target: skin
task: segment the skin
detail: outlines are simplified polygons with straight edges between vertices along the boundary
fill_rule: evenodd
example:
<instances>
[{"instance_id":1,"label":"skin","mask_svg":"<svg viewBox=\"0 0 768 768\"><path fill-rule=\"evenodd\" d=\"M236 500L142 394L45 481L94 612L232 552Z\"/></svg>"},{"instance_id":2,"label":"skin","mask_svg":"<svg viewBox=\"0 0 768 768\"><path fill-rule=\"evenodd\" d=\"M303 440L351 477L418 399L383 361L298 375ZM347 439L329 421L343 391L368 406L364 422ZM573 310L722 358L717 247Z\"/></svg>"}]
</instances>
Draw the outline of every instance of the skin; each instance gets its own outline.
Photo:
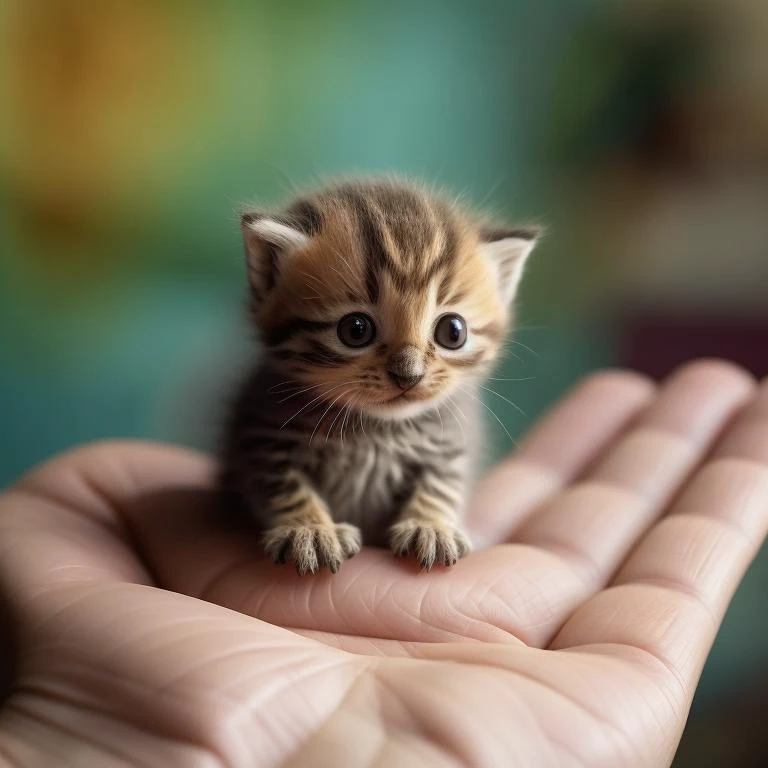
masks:
<instances>
[{"instance_id":1,"label":"skin","mask_svg":"<svg viewBox=\"0 0 768 768\"><path fill-rule=\"evenodd\" d=\"M208 457L177 448L139 443L98 444L66 454L26 475L0 499L0 580L20 652L10 694L0 715L0 766L296 766L664 766L673 758L704 661L738 582L764 538L768 524L768 383L758 388L746 374L726 364L705 362L682 369L657 388L633 373L598 374L572 392L478 488L469 526L480 549L451 568L424 573L382 551L365 549L336 575L301 576L258 559L257 541L216 514L210 491L213 469Z\"/></svg>"}]
</instances>

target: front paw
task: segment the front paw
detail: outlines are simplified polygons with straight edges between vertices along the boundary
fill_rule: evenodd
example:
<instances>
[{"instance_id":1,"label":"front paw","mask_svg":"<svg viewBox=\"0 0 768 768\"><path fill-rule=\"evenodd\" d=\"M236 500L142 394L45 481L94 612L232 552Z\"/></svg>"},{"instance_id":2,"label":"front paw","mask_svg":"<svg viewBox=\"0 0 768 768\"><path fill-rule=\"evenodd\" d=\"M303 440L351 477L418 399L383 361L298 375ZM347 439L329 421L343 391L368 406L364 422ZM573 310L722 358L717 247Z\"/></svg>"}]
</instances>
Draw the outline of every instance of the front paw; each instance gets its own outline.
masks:
<instances>
[{"instance_id":1,"label":"front paw","mask_svg":"<svg viewBox=\"0 0 768 768\"><path fill-rule=\"evenodd\" d=\"M321 523L291 523L276 526L268 530L264 537L265 553L276 563L292 562L300 575L314 574L322 567L328 568L333 574L338 571L344 559L354 556L360 550L360 531L353 526L345 524Z\"/></svg>"},{"instance_id":2,"label":"front paw","mask_svg":"<svg viewBox=\"0 0 768 768\"><path fill-rule=\"evenodd\" d=\"M453 565L462 557L471 552L471 545L465 534L455 526L442 521L432 521L419 518L409 518L394 524L390 529L390 548L395 555L402 557L410 555L417 559L424 570L430 570L435 564L448 566Z\"/></svg>"}]
</instances>

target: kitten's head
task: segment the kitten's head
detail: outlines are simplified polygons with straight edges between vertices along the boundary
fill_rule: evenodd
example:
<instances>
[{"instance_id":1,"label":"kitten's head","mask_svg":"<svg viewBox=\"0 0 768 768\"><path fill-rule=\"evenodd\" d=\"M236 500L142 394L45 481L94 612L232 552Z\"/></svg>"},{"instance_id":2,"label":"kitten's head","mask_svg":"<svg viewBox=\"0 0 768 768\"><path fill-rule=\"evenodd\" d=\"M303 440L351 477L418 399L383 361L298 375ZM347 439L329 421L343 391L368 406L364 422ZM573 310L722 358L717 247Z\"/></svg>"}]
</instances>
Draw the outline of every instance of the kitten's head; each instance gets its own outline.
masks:
<instances>
[{"instance_id":1,"label":"kitten's head","mask_svg":"<svg viewBox=\"0 0 768 768\"><path fill-rule=\"evenodd\" d=\"M526 260L536 241L535 230L493 228L476 221L452 204L413 185L395 181L348 182L301 198L279 213L244 212L242 219L251 289L253 316L272 361L294 382L312 388L313 396L383 418L406 418L433 406L487 371L497 355L510 321L510 310Z\"/></svg>"}]
</instances>

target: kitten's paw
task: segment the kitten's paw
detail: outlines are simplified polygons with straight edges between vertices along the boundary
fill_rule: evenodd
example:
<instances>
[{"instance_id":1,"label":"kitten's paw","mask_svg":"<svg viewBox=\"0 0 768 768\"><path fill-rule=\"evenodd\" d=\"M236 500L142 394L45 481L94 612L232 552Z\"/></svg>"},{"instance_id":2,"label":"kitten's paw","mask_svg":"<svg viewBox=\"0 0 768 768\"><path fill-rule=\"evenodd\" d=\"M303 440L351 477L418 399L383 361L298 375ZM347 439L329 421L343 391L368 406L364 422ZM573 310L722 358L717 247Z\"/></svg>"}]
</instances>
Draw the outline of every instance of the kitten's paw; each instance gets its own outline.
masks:
<instances>
[{"instance_id":1,"label":"kitten's paw","mask_svg":"<svg viewBox=\"0 0 768 768\"><path fill-rule=\"evenodd\" d=\"M360 533L352 526L344 526L344 531L339 531L340 525L315 523L279 525L267 531L264 538L265 553L276 563L292 562L299 575L314 574L321 568L328 568L333 574L338 571L344 559L360 550Z\"/></svg>"},{"instance_id":2,"label":"kitten's paw","mask_svg":"<svg viewBox=\"0 0 768 768\"><path fill-rule=\"evenodd\" d=\"M449 523L430 521L419 519L406 519L394 524L390 529L390 547L394 554L401 557L410 555L416 558L423 569L429 570L435 565L451 566L471 551L471 543L462 531Z\"/></svg>"},{"instance_id":3,"label":"kitten's paw","mask_svg":"<svg viewBox=\"0 0 768 768\"><path fill-rule=\"evenodd\" d=\"M350 558L359 553L362 545L362 538L360 530L356 526L346 523L340 523L335 525L335 531L343 553L345 558Z\"/></svg>"}]
</instances>

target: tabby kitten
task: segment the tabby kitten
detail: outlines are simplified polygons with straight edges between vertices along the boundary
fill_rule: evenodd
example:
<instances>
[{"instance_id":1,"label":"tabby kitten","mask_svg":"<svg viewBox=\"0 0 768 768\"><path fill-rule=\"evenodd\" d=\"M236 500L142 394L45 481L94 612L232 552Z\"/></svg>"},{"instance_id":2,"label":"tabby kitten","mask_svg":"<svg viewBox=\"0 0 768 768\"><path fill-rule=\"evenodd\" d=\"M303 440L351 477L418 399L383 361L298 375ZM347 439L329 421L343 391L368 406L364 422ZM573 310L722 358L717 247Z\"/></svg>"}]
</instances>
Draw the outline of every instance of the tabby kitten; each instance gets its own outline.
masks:
<instances>
[{"instance_id":1,"label":"tabby kitten","mask_svg":"<svg viewBox=\"0 0 768 768\"><path fill-rule=\"evenodd\" d=\"M534 230L490 227L453 204L417 186L393 180L345 182L298 199L280 213L245 212L241 221L249 272L252 317L265 347L263 357L236 398L225 434L222 483L243 504L263 529L266 554L276 562L291 561L301 575L324 567L334 572L365 543L389 546L397 556L414 555L423 568L453 564L471 549L461 524L479 424L477 387L495 359L510 322L510 306L536 237Z\"/></svg>"}]
</instances>

